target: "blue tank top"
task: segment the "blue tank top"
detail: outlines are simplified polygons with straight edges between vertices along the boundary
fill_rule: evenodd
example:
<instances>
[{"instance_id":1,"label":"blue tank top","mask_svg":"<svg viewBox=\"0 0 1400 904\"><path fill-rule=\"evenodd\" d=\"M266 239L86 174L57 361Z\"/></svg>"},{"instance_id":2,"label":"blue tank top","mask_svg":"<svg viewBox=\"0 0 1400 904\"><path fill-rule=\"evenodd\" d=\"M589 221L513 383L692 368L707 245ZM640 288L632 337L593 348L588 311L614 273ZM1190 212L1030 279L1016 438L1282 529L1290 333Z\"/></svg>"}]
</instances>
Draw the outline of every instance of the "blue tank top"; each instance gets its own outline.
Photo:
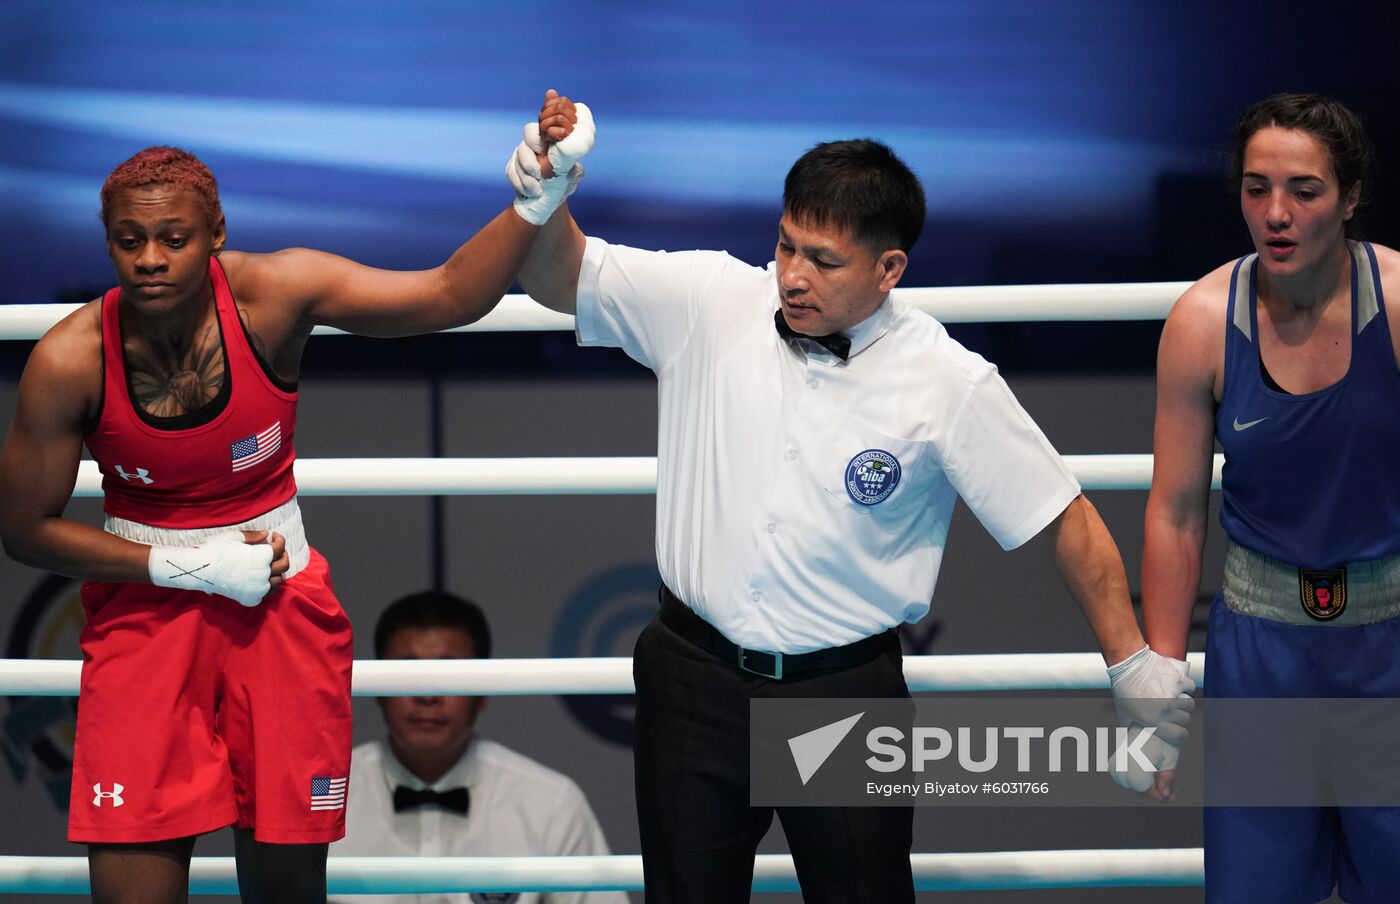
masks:
<instances>
[{"instance_id":1,"label":"blue tank top","mask_svg":"<svg viewBox=\"0 0 1400 904\"><path fill-rule=\"evenodd\" d=\"M1216 436L1224 451L1221 521L1228 536L1239 544L1297 567L1323 569L1400 553L1400 381L1375 255L1368 244L1351 242L1351 317L1354 329L1349 369L1339 381L1316 392L1291 395L1265 385L1258 348L1256 254L1237 261L1231 281L1226 327L1225 368L1221 402L1216 413Z\"/></svg>"}]
</instances>

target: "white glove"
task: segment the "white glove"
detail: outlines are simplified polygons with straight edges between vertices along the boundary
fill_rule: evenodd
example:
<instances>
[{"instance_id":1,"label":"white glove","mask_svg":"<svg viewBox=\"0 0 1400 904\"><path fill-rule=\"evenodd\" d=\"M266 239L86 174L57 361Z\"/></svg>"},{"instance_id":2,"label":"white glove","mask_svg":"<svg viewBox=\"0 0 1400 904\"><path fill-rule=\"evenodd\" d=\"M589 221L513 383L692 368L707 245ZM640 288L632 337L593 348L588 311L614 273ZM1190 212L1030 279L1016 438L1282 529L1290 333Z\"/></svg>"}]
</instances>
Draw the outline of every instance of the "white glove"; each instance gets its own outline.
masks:
<instances>
[{"instance_id":1,"label":"white glove","mask_svg":"<svg viewBox=\"0 0 1400 904\"><path fill-rule=\"evenodd\" d=\"M1152 766L1152 771L1145 770L1135 757L1126 756L1126 769L1119 769L1117 751L1110 761L1110 774L1118 785L1138 792L1147 790L1153 783L1156 772L1171 770L1177 766L1180 748L1187 738L1187 725L1195 703L1190 695L1197 687L1189 675L1189 664L1185 661L1169 659L1144 646L1140 651L1108 669L1115 706L1122 724L1129 728L1128 743L1129 748L1145 728L1155 728L1154 733L1142 742L1139 749Z\"/></svg>"},{"instance_id":2,"label":"white glove","mask_svg":"<svg viewBox=\"0 0 1400 904\"><path fill-rule=\"evenodd\" d=\"M580 103L576 105L577 121L569 136L548 146L547 156L555 175L547 180L543 177L537 154L546 153L537 122L528 123L524 129L524 139L508 160L505 173L516 193L515 208L522 218L535 225L543 225L553 213L576 189L584 174L583 167L577 161L591 149L597 132L590 111L585 104Z\"/></svg>"},{"instance_id":3,"label":"white glove","mask_svg":"<svg viewBox=\"0 0 1400 904\"><path fill-rule=\"evenodd\" d=\"M199 591L225 596L247 607L256 606L269 591L273 548L269 543L247 544L241 531L231 530L212 535L197 547L152 546L148 558L148 571L152 584L162 587Z\"/></svg>"},{"instance_id":4,"label":"white glove","mask_svg":"<svg viewBox=\"0 0 1400 904\"><path fill-rule=\"evenodd\" d=\"M1189 675L1189 664L1184 661L1169 659L1144 646L1141 650L1108 669L1112 693L1121 723L1125 725L1158 726L1158 736L1169 743L1180 745L1186 737L1185 727L1195 703L1190 694L1197 688Z\"/></svg>"}]
</instances>

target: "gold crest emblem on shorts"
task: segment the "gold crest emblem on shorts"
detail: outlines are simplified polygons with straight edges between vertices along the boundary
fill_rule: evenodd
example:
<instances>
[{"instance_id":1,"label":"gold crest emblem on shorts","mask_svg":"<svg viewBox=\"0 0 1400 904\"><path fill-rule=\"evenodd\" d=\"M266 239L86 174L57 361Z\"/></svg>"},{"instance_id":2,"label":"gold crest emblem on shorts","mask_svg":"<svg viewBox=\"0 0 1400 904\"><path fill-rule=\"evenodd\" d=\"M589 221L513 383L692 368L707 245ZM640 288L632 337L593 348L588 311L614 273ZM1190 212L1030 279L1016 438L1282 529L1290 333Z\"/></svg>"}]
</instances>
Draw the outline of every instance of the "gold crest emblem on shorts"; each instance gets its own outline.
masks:
<instances>
[{"instance_id":1,"label":"gold crest emblem on shorts","mask_svg":"<svg viewBox=\"0 0 1400 904\"><path fill-rule=\"evenodd\" d=\"M1301 604L1309 616L1316 620L1325 621L1333 619L1342 613L1346 604L1346 569L1330 570L1313 570L1299 569L1299 580Z\"/></svg>"}]
</instances>

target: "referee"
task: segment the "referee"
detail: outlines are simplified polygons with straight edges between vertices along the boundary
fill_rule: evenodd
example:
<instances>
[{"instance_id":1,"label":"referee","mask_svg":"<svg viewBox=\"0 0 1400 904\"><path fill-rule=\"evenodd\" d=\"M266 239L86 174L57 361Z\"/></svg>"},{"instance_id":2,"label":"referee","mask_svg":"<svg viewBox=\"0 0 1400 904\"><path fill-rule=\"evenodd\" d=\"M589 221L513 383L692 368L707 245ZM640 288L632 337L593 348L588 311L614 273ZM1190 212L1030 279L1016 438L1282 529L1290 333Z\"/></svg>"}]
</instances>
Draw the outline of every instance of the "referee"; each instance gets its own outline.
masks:
<instances>
[{"instance_id":1,"label":"referee","mask_svg":"<svg viewBox=\"0 0 1400 904\"><path fill-rule=\"evenodd\" d=\"M752 697L908 697L896 627L926 615L958 495L1007 550L1048 530L1058 568L1114 669L1121 710L1139 706L1175 696L1190 682L1171 663L1147 649L1133 616L1121 558L1104 525L1064 463L988 362L963 348L932 318L888 297L902 276L926 215L922 189L911 171L884 144L859 139L817 145L788 174L774 262L761 270L720 252L652 253L584 237L564 205L547 222L521 273L522 285L541 304L575 316L579 344L621 347L660 380L656 556L663 581L660 612L636 642L636 787L648 903L748 901L756 847L771 823L773 808L750 807L749 712ZM778 808L806 902L912 902L912 808ZM510 164L518 188L541 162L526 142Z\"/></svg>"}]
</instances>

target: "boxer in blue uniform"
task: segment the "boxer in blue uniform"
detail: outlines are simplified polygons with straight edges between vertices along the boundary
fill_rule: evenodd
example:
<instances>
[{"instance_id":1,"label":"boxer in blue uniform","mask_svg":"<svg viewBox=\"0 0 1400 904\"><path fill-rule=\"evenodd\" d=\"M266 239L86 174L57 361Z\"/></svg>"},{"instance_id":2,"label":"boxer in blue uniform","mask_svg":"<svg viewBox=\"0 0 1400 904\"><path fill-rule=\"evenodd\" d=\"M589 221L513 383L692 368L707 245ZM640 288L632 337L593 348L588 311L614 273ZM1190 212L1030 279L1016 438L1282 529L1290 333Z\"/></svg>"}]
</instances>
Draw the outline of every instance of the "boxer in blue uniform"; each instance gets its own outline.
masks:
<instances>
[{"instance_id":1,"label":"boxer in blue uniform","mask_svg":"<svg viewBox=\"0 0 1400 904\"><path fill-rule=\"evenodd\" d=\"M1208 626L1206 693L1215 698L1400 697L1400 472L1392 462L1400 441L1400 370L1399 314L1386 299L1400 299L1400 253L1354 239L1371 150L1358 117L1343 105L1317 95L1272 96L1248 109L1234 128L1232 175L1256 253L1221 267L1194 284L1171 309L1159 348L1153 479L1144 529L1143 604L1149 644L1165 656L1184 657L1191 609L1200 585L1213 449L1217 439L1225 451L1221 520L1229 539L1224 584L1214 600ZM1205 815L1207 901L1317 902L1337 888L1348 902L1395 901L1400 890L1400 809L1376 807L1208 807ZM1172 773L1163 772L1149 794L1170 797Z\"/></svg>"}]
</instances>

